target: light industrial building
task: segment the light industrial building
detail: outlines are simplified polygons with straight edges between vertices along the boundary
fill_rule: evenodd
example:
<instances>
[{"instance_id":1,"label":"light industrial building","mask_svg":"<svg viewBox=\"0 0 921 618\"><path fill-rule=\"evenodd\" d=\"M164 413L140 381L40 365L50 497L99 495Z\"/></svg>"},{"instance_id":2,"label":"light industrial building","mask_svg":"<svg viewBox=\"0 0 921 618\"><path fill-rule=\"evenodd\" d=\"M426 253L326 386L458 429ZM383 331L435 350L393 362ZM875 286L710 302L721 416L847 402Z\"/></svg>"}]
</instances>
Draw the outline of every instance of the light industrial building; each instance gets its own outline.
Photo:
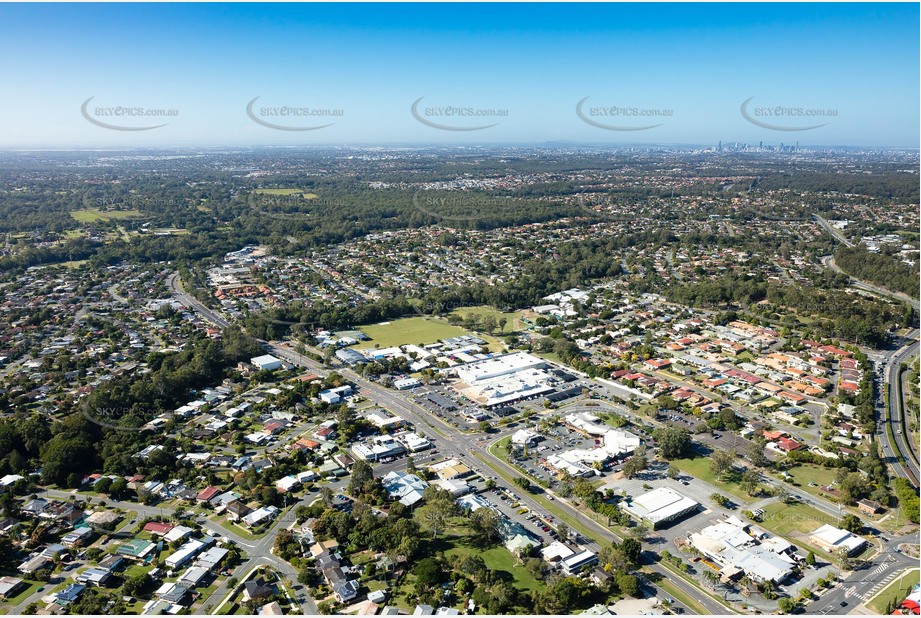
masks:
<instances>
[{"instance_id":1,"label":"light industrial building","mask_svg":"<svg viewBox=\"0 0 921 618\"><path fill-rule=\"evenodd\" d=\"M697 510L699 503L667 487L659 487L627 502L623 507L624 511L636 519L649 523L656 529L663 527Z\"/></svg>"},{"instance_id":2,"label":"light industrial building","mask_svg":"<svg viewBox=\"0 0 921 618\"><path fill-rule=\"evenodd\" d=\"M846 530L837 528L826 523L811 533L810 540L815 546L829 553L837 554L843 551L850 555L855 554L866 546L866 540Z\"/></svg>"},{"instance_id":3,"label":"light industrial building","mask_svg":"<svg viewBox=\"0 0 921 618\"><path fill-rule=\"evenodd\" d=\"M282 367L282 361L272 355L266 354L251 359L251 364L260 370L273 371Z\"/></svg>"}]
</instances>

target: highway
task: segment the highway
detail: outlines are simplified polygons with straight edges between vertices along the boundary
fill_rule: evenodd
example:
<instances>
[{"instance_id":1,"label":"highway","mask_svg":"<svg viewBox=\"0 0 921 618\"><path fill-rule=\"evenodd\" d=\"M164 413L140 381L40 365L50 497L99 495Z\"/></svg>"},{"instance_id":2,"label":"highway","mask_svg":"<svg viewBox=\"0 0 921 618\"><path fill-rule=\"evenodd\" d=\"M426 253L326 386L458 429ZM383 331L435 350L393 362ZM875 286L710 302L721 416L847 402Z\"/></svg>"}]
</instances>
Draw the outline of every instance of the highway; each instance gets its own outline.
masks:
<instances>
[{"instance_id":1,"label":"highway","mask_svg":"<svg viewBox=\"0 0 921 618\"><path fill-rule=\"evenodd\" d=\"M835 228L825 219L817 214L812 215L822 228L823 228L837 240L849 247L853 247L855 245L844 237L839 230Z\"/></svg>"},{"instance_id":2,"label":"highway","mask_svg":"<svg viewBox=\"0 0 921 618\"><path fill-rule=\"evenodd\" d=\"M878 395L877 405L881 411L877 434L883 451L883 455L898 476L909 479L915 486L919 487L919 464L916 444L910 444L908 428L900 402L901 398L901 385L900 374L901 364L919 353L919 342L916 340L910 344L886 355L880 367L886 379L886 387L888 394L888 408L881 389ZM911 332L910 338L915 339L918 335L918 330ZM890 438L889 428L892 433Z\"/></svg>"}]
</instances>

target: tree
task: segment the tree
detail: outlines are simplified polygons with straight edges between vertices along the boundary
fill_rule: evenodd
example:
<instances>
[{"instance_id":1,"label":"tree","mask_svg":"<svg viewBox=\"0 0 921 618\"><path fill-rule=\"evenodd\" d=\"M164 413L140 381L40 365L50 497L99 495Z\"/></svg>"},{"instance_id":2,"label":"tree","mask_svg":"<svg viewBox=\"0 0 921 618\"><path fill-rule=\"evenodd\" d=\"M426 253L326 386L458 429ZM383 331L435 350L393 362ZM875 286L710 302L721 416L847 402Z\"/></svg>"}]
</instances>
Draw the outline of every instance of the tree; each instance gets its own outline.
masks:
<instances>
[{"instance_id":1,"label":"tree","mask_svg":"<svg viewBox=\"0 0 921 618\"><path fill-rule=\"evenodd\" d=\"M623 572L618 572L615 576L615 582L618 588L623 595L635 598L639 596L639 584L636 576Z\"/></svg>"},{"instance_id":2,"label":"tree","mask_svg":"<svg viewBox=\"0 0 921 618\"><path fill-rule=\"evenodd\" d=\"M350 482L348 488L349 494L356 497L363 495L367 484L374 479L373 472L373 468L365 460L356 458L351 470Z\"/></svg>"},{"instance_id":3,"label":"tree","mask_svg":"<svg viewBox=\"0 0 921 618\"><path fill-rule=\"evenodd\" d=\"M678 467L673 464L669 464L667 472L668 477L672 479L677 479L680 475L680 471Z\"/></svg>"},{"instance_id":4,"label":"tree","mask_svg":"<svg viewBox=\"0 0 921 618\"><path fill-rule=\"evenodd\" d=\"M525 491L530 491L531 483L527 478L523 477L516 477L513 481L515 485Z\"/></svg>"},{"instance_id":5,"label":"tree","mask_svg":"<svg viewBox=\"0 0 921 618\"><path fill-rule=\"evenodd\" d=\"M683 428L672 426L662 428L658 428L653 432L653 436L657 442L661 450L662 457L668 460L679 459L687 455L690 449L691 444L691 440L689 432Z\"/></svg>"},{"instance_id":6,"label":"tree","mask_svg":"<svg viewBox=\"0 0 921 618\"><path fill-rule=\"evenodd\" d=\"M482 327L488 334L492 334L496 331L498 323L497 318L493 315L490 314L485 316L482 321Z\"/></svg>"},{"instance_id":7,"label":"tree","mask_svg":"<svg viewBox=\"0 0 921 618\"><path fill-rule=\"evenodd\" d=\"M783 597L778 600L778 610L783 614L788 614L794 611L796 607L796 602L791 598L787 597Z\"/></svg>"},{"instance_id":8,"label":"tree","mask_svg":"<svg viewBox=\"0 0 921 618\"><path fill-rule=\"evenodd\" d=\"M561 541L565 542L569 539L570 531L569 526L561 521L557 526L556 529Z\"/></svg>"},{"instance_id":9,"label":"tree","mask_svg":"<svg viewBox=\"0 0 921 618\"><path fill-rule=\"evenodd\" d=\"M863 523L860 518L853 514L846 514L842 519L839 525L839 528L846 530L855 534L859 534L863 528Z\"/></svg>"},{"instance_id":10,"label":"tree","mask_svg":"<svg viewBox=\"0 0 921 618\"><path fill-rule=\"evenodd\" d=\"M427 500L426 504L417 511L422 522L431 530L433 539L437 537L437 534L445 528L449 517L453 514L454 509L453 502L435 499L437 500Z\"/></svg>"},{"instance_id":11,"label":"tree","mask_svg":"<svg viewBox=\"0 0 921 618\"><path fill-rule=\"evenodd\" d=\"M757 491L759 480L758 473L751 469L747 469L742 475L739 484L740 489L753 497Z\"/></svg>"},{"instance_id":12,"label":"tree","mask_svg":"<svg viewBox=\"0 0 921 618\"><path fill-rule=\"evenodd\" d=\"M635 454L624 463L623 470L624 474L628 479L632 478L644 470L648 468L648 462L645 451L645 448L640 447Z\"/></svg>"},{"instance_id":13,"label":"tree","mask_svg":"<svg viewBox=\"0 0 921 618\"><path fill-rule=\"evenodd\" d=\"M619 547L628 563L634 567L640 564L642 552L642 545L640 540L628 537L623 540Z\"/></svg>"},{"instance_id":14,"label":"tree","mask_svg":"<svg viewBox=\"0 0 921 618\"><path fill-rule=\"evenodd\" d=\"M414 565L412 569L412 573L416 578L416 584L426 588L430 588L435 586L441 582L446 575L446 571L441 563L435 558L429 557L421 560Z\"/></svg>"},{"instance_id":15,"label":"tree","mask_svg":"<svg viewBox=\"0 0 921 618\"><path fill-rule=\"evenodd\" d=\"M809 550L805 559L805 563L810 566L814 566L816 562L815 553L811 550Z\"/></svg>"},{"instance_id":16,"label":"tree","mask_svg":"<svg viewBox=\"0 0 921 618\"><path fill-rule=\"evenodd\" d=\"M492 545L501 538L499 524L499 515L491 509L487 508L481 508L469 512L468 516L473 534L474 544L483 547Z\"/></svg>"},{"instance_id":17,"label":"tree","mask_svg":"<svg viewBox=\"0 0 921 618\"><path fill-rule=\"evenodd\" d=\"M731 470L737 459L737 452L733 449L727 450L717 450L711 453L709 467L711 471L719 477Z\"/></svg>"},{"instance_id":18,"label":"tree","mask_svg":"<svg viewBox=\"0 0 921 618\"><path fill-rule=\"evenodd\" d=\"M750 444L746 452L747 459L756 467L765 467L771 462L766 455L763 439L759 440L756 440Z\"/></svg>"}]
</instances>

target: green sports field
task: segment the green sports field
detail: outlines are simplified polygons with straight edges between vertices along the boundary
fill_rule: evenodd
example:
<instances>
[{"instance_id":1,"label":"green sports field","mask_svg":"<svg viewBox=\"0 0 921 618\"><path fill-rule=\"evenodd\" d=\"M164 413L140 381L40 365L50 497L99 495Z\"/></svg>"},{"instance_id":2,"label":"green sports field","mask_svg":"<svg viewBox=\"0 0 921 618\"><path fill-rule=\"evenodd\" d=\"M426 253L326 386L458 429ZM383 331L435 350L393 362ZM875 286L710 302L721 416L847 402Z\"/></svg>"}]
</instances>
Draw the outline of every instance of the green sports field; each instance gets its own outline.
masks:
<instances>
[{"instance_id":1,"label":"green sports field","mask_svg":"<svg viewBox=\"0 0 921 618\"><path fill-rule=\"evenodd\" d=\"M98 209L86 209L80 210L70 211L70 215L77 221L83 223L92 223L100 221L107 221L136 218L143 216L141 212L135 209L127 210L122 210L102 211Z\"/></svg>"},{"instance_id":2,"label":"green sports field","mask_svg":"<svg viewBox=\"0 0 921 618\"><path fill-rule=\"evenodd\" d=\"M450 325L444 320L419 316L417 317L403 318L386 323L364 326L359 329L371 338L372 342L364 342L360 347L367 348L376 345L382 348L408 344L424 344L433 343L441 339L453 337L468 333L464 328Z\"/></svg>"}]
</instances>

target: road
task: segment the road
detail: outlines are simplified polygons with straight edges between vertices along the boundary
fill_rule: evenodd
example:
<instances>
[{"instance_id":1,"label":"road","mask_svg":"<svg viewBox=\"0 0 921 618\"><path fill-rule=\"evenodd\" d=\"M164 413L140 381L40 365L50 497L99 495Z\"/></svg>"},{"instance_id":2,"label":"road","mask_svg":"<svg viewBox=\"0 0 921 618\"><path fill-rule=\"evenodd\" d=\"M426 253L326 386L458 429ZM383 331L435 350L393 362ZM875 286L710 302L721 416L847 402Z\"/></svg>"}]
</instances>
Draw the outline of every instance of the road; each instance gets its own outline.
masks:
<instances>
[{"instance_id":1,"label":"road","mask_svg":"<svg viewBox=\"0 0 921 618\"><path fill-rule=\"evenodd\" d=\"M880 367L886 378L886 386L888 394L888 409L881 389L878 395L877 406L881 410L878 428L878 437L883 451L883 455L898 476L909 479L915 486L919 487L919 470L917 446L910 443L908 437L908 427L905 421L903 408L900 404L901 396L901 382L900 378L901 364L919 353L919 341L914 342L884 356ZM910 335L911 340L918 336L918 331L914 330ZM890 438L889 428L892 433Z\"/></svg>"},{"instance_id":2,"label":"road","mask_svg":"<svg viewBox=\"0 0 921 618\"><path fill-rule=\"evenodd\" d=\"M843 236L839 230L833 226L825 219L818 214L814 214L813 216L820 226L833 236L835 239L849 247L853 247L855 245Z\"/></svg>"},{"instance_id":3,"label":"road","mask_svg":"<svg viewBox=\"0 0 921 618\"><path fill-rule=\"evenodd\" d=\"M278 531L293 524L293 511L300 504L306 505L315 500L317 496L308 494L299 503L294 505L277 518L274 524L264 536L256 540L246 539L216 522L188 513L188 517L197 520L204 528L208 528L229 539L244 551L249 558L234 569L234 573L246 573L256 566L268 564L296 585L298 573L288 562L274 556L271 551ZM170 517L176 512L173 508L107 499L107 507L137 512L139 520L144 518L160 516ZM44 489L35 493L58 499L76 499L91 500L93 496L81 496L79 492ZM211 603L216 609L219 602L229 591L226 580L202 603L202 607ZM305 615L315 615L319 613L313 600L305 593L300 604ZM43 592L24 600L15 609L19 614L30 603L41 597Z\"/></svg>"},{"instance_id":4,"label":"road","mask_svg":"<svg viewBox=\"0 0 921 618\"><path fill-rule=\"evenodd\" d=\"M918 560L895 550L896 545L903 543L918 543L917 534L910 537L890 540L886 545L886 549L881 556L881 560L875 562L868 567L850 572L843 580L816 600L805 607L805 614L845 614L868 600L899 574L909 568L918 566Z\"/></svg>"},{"instance_id":5,"label":"road","mask_svg":"<svg viewBox=\"0 0 921 618\"><path fill-rule=\"evenodd\" d=\"M898 301L908 303L917 311L919 311L919 301L899 292L894 292L885 288L857 279L848 275L850 279L849 284L852 287L873 293L882 296L888 297ZM820 258L822 265L841 274L848 274L835 264L833 256L824 256Z\"/></svg>"}]
</instances>

